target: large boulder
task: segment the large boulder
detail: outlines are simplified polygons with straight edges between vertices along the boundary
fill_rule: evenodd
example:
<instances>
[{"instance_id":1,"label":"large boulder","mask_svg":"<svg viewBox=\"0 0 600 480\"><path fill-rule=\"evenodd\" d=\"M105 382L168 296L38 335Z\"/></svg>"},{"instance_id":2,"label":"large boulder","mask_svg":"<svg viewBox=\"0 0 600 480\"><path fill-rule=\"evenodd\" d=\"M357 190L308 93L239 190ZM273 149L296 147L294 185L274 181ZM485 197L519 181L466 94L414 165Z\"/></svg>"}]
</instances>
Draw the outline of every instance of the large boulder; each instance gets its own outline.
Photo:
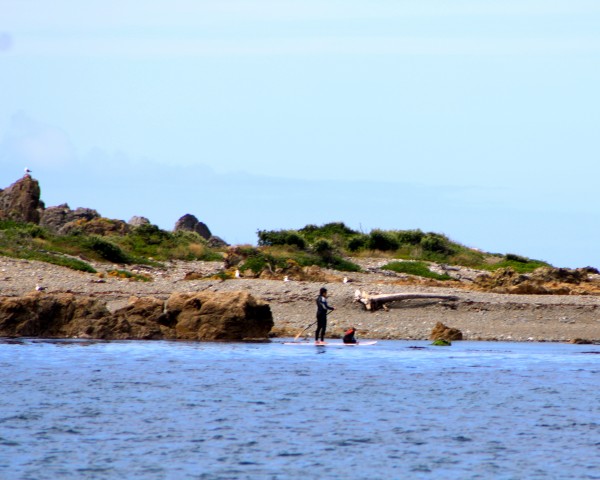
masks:
<instances>
[{"instance_id":1,"label":"large boulder","mask_svg":"<svg viewBox=\"0 0 600 480\"><path fill-rule=\"evenodd\" d=\"M72 294L56 294L48 295L41 293L35 293L25 296L0 298L0 336L19 337L26 336L54 338L81 336L89 325L107 316L109 312L103 303L90 297L77 297Z\"/></svg>"},{"instance_id":2,"label":"large boulder","mask_svg":"<svg viewBox=\"0 0 600 480\"><path fill-rule=\"evenodd\" d=\"M461 331L455 328L448 327L441 322L437 322L431 333L429 338L434 341L438 340L442 340L448 342L456 340L463 340L463 335Z\"/></svg>"},{"instance_id":3,"label":"large boulder","mask_svg":"<svg viewBox=\"0 0 600 480\"><path fill-rule=\"evenodd\" d=\"M104 318L98 322L94 322L85 333L92 338L111 339L175 339L176 337L174 329L163 326L161 320L165 317L164 310L164 301L153 297L145 297L141 298L133 297L127 306L117 310L111 315Z\"/></svg>"},{"instance_id":4,"label":"large boulder","mask_svg":"<svg viewBox=\"0 0 600 480\"><path fill-rule=\"evenodd\" d=\"M38 181L33 179L30 175L26 175L5 189L0 191L0 219L6 219L20 222L39 223L40 219L40 210L43 210L44 206L40 199L40 187Z\"/></svg>"},{"instance_id":5,"label":"large boulder","mask_svg":"<svg viewBox=\"0 0 600 480\"><path fill-rule=\"evenodd\" d=\"M38 292L22 297L0 297L0 336L19 337L125 339L167 339L240 341L246 339L266 339L274 324L269 304L245 292L225 292L175 293L166 301L150 297L132 298L128 305L111 313L104 302L92 297L76 296L72 294L46 294Z\"/></svg>"},{"instance_id":6,"label":"large boulder","mask_svg":"<svg viewBox=\"0 0 600 480\"><path fill-rule=\"evenodd\" d=\"M207 225L199 221L195 216L190 214L186 214L179 219L175 224L174 231L191 231L197 233L205 239L210 239L212 235Z\"/></svg>"},{"instance_id":7,"label":"large boulder","mask_svg":"<svg viewBox=\"0 0 600 480\"><path fill-rule=\"evenodd\" d=\"M166 311L170 320L169 324L174 326L177 338L193 340L236 340L266 338L274 324L270 307L266 302L255 298L247 292L221 292L217 293L207 292L197 293L175 293L168 299Z\"/></svg>"}]
</instances>

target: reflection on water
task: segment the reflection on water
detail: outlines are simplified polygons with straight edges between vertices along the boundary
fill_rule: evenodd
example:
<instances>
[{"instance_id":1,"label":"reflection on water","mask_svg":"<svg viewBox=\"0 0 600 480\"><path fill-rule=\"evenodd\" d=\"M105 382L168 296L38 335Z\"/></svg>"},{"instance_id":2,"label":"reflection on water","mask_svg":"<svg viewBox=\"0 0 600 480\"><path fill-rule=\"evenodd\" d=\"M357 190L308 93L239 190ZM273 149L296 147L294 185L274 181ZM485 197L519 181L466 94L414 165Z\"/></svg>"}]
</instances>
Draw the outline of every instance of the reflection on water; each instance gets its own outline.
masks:
<instances>
[{"instance_id":1,"label":"reflection on water","mask_svg":"<svg viewBox=\"0 0 600 480\"><path fill-rule=\"evenodd\" d=\"M600 478L599 345L527 344L458 342L449 347L431 347L425 342L382 341L371 347L330 349L286 347L279 342L268 344L159 342L119 342L14 340L0 342L1 395L0 400L0 479L111 478L146 479L363 478Z\"/></svg>"}]
</instances>

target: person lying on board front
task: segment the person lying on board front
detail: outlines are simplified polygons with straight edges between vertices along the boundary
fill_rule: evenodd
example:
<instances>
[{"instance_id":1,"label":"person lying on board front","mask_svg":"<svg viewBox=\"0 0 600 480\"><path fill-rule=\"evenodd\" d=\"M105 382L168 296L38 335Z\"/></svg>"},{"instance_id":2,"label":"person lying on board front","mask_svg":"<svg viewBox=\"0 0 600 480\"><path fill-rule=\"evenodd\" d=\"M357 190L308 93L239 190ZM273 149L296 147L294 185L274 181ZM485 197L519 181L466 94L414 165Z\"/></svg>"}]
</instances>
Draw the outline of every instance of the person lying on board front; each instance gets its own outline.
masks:
<instances>
[{"instance_id":1,"label":"person lying on board front","mask_svg":"<svg viewBox=\"0 0 600 480\"><path fill-rule=\"evenodd\" d=\"M343 339L343 343L346 344L354 344L358 343L355 337L356 330L354 327L350 327L345 333Z\"/></svg>"}]
</instances>

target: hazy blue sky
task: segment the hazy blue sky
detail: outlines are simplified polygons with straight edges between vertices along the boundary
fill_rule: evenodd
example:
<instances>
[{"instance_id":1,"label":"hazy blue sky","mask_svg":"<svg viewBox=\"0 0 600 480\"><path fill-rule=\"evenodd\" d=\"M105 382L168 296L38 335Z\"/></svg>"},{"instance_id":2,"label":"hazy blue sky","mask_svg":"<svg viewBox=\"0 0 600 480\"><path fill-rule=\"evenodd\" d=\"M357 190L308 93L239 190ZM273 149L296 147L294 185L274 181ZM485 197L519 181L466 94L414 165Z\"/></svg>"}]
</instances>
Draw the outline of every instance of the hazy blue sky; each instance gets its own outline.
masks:
<instances>
[{"instance_id":1,"label":"hazy blue sky","mask_svg":"<svg viewBox=\"0 0 600 480\"><path fill-rule=\"evenodd\" d=\"M192 213L229 243L255 243L257 229L297 228L339 220L356 229L418 229L442 233L463 244L492 252L515 253L570 267L600 265L600 229L597 184L600 173L600 0L255 0L86 1L0 0L0 189L19 179L26 165L34 171L47 206L61 204L95 208L106 217L126 219L141 214L167 230L185 213Z\"/></svg>"}]
</instances>

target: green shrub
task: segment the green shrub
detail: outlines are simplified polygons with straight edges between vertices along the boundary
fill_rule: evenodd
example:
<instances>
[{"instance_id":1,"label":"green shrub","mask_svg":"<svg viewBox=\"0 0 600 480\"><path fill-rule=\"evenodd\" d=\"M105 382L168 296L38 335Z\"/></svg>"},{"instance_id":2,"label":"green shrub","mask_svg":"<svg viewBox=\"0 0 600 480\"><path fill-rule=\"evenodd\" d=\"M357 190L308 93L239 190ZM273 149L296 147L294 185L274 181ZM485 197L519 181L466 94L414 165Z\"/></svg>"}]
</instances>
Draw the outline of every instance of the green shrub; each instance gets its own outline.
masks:
<instances>
[{"instance_id":1,"label":"green shrub","mask_svg":"<svg viewBox=\"0 0 600 480\"><path fill-rule=\"evenodd\" d=\"M272 231L260 230L257 233L259 239L258 244L260 246L266 246L287 245L294 246L300 249L306 249L306 241L298 232L291 230Z\"/></svg>"},{"instance_id":2,"label":"green shrub","mask_svg":"<svg viewBox=\"0 0 600 480\"><path fill-rule=\"evenodd\" d=\"M368 236L361 234L357 234L359 235L354 235L349 238L347 242L346 247L350 252L357 252L361 250L365 249L368 241Z\"/></svg>"},{"instance_id":3,"label":"green shrub","mask_svg":"<svg viewBox=\"0 0 600 480\"><path fill-rule=\"evenodd\" d=\"M531 260L525 257L510 253L505 254L505 260L508 261L512 261L522 263L527 263Z\"/></svg>"},{"instance_id":4,"label":"green shrub","mask_svg":"<svg viewBox=\"0 0 600 480\"><path fill-rule=\"evenodd\" d=\"M247 258L240 267L240 271L245 272L243 271L250 270L256 274L262 272L267 265L267 261L265 257L261 255L256 255Z\"/></svg>"},{"instance_id":5,"label":"green shrub","mask_svg":"<svg viewBox=\"0 0 600 480\"><path fill-rule=\"evenodd\" d=\"M397 232L397 238L399 243L405 245L418 245L422 240L425 235L421 230L406 230Z\"/></svg>"},{"instance_id":6,"label":"green shrub","mask_svg":"<svg viewBox=\"0 0 600 480\"><path fill-rule=\"evenodd\" d=\"M355 235L359 234L359 232L349 228L342 222L333 222L322 225L323 226L308 225L298 231L309 243L313 243L320 238L326 238L336 245L341 246L346 243L347 239Z\"/></svg>"},{"instance_id":7,"label":"green shrub","mask_svg":"<svg viewBox=\"0 0 600 480\"><path fill-rule=\"evenodd\" d=\"M350 272L357 272L361 271L360 266L356 264L341 257L334 255L325 266L336 270Z\"/></svg>"},{"instance_id":8,"label":"green shrub","mask_svg":"<svg viewBox=\"0 0 600 480\"><path fill-rule=\"evenodd\" d=\"M385 231L379 230L373 230L369 235L366 245L368 249L372 250L389 251L393 251L398 249L399 245L398 241L393 234Z\"/></svg>"},{"instance_id":9,"label":"green shrub","mask_svg":"<svg viewBox=\"0 0 600 480\"><path fill-rule=\"evenodd\" d=\"M128 235L129 238L140 241L147 245L159 245L165 242L173 239L173 234L169 232L162 230L157 226L152 224L145 224L137 227Z\"/></svg>"},{"instance_id":10,"label":"green shrub","mask_svg":"<svg viewBox=\"0 0 600 480\"><path fill-rule=\"evenodd\" d=\"M83 241L83 245L99 255L103 259L113 263L117 263L122 264L131 262L130 257L123 252L119 247L100 237L94 236L90 236Z\"/></svg>"},{"instance_id":11,"label":"green shrub","mask_svg":"<svg viewBox=\"0 0 600 480\"><path fill-rule=\"evenodd\" d=\"M329 240L323 238L319 238L321 239L316 240L312 246L312 251L318 255L323 258L329 258L333 255L335 248Z\"/></svg>"},{"instance_id":12,"label":"green shrub","mask_svg":"<svg viewBox=\"0 0 600 480\"><path fill-rule=\"evenodd\" d=\"M439 253L446 255L454 254L454 249L451 247L450 242L445 236L433 233L428 233L421 239L420 244L426 252Z\"/></svg>"},{"instance_id":13,"label":"green shrub","mask_svg":"<svg viewBox=\"0 0 600 480\"><path fill-rule=\"evenodd\" d=\"M241 271L251 270L253 273L258 274L266 269L273 271L278 267L285 267L286 263L286 259L281 257L276 257L262 252L258 252L245 259L243 263L240 267Z\"/></svg>"},{"instance_id":14,"label":"green shrub","mask_svg":"<svg viewBox=\"0 0 600 480\"><path fill-rule=\"evenodd\" d=\"M287 235L286 240L286 244L288 245L297 247L297 248L302 250L306 248L306 242L304 238L298 234L294 232L291 232Z\"/></svg>"}]
</instances>

